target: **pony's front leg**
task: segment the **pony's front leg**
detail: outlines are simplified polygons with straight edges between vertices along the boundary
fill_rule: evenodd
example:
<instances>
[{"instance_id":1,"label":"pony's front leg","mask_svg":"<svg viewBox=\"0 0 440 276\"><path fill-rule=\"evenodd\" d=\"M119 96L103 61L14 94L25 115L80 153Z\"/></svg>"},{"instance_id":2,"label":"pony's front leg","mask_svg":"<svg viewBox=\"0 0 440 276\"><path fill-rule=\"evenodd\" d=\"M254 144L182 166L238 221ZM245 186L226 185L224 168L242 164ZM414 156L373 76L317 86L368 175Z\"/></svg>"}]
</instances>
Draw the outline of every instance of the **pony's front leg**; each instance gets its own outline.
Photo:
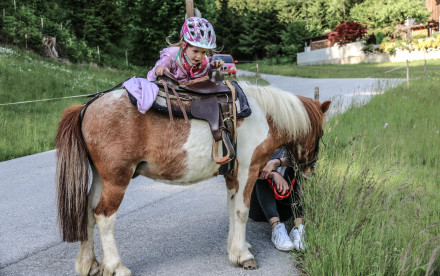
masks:
<instances>
[{"instance_id":1,"label":"pony's front leg","mask_svg":"<svg viewBox=\"0 0 440 276\"><path fill-rule=\"evenodd\" d=\"M244 199L243 194L246 181L240 182L238 180L239 178L230 175L225 177L228 189L228 207L230 218L230 226L228 236L227 249L230 261L236 265L240 265L245 269L255 269L259 267L255 261L251 246L246 240L246 226L249 212L249 208L244 203ZM238 183L243 183L242 186Z\"/></svg>"},{"instance_id":2,"label":"pony's front leg","mask_svg":"<svg viewBox=\"0 0 440 276\"><path fill-rule=\"evenodd\" d=\"M103 251L103 256L101 268L102 275L107 276L126 276L131 275L131 271L123 264L118 252L114 235L114 229L117 217L117 212L121 203L130 179L129 176L127 180L120 176L112 175L105 179L112 179L108 181L103 180L103 187L100 199L95 211L95 217L99 232Z\"/></svg>"},{"instance_id":3,"label":"pony's front leg","mask_svg":"<svg viewBox=\"0 0 440 276\"><path fill-rule=\"evenodd\" d=\"M102 189L102 185L101 180L96 170L92 164L93 178L91 187L88 195L87 214L88 212L87 240L81 242L80 250L77 256L75 266L77 274L82 276L91 275L96 275L100 272L99 268L99 264L96 259L94 251L94 235L95 219L93 211L97 205L101 194Z\"/></svg>"}]
</instances>

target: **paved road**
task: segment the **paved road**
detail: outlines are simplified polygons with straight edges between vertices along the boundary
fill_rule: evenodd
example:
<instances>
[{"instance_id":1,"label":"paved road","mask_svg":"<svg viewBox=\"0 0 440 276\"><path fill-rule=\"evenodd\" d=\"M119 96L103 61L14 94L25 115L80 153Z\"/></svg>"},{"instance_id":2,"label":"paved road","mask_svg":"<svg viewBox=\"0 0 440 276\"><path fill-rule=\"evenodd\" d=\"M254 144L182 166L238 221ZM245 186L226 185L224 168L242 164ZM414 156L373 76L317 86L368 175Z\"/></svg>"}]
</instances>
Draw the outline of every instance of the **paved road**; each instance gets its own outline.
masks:
<instances>
[{"instance_id":1,"label":"paved road","mask_svg":"<svg viewBox=\"0 0 440 276\"><path fill-rule=\"evenodd\" d=\"M134 275L293 275L298 272L292 266L294 261L290 255L276 250L270 240L270 230L267 224L250 221L247 228L248 240L253 246L260 269L253 271L246 271L231 265L227 257L226 244L228 225L228 216L226 204L226 190L222 177L218 177L190 186L174 186L164 184L139 176L130 183L119 212L115 233L119 250L125 265L131 269ZM55 150L0 163L0 275L74 275L74 260L79 248L79 243L70 244L61 242L56 225L56 211L54 177L55 173ZM305 96L313 97L314 86L319 86L321 100L343 98L352 98L354 94L367 94L383 91L373 85L379 81L373 79L361 80L316 80L263 75L273 85ZM98 259L102 259L99 241L96 250Z\"/></svg>"},{"instance_id":2,"label":"paved road","mask_svg":"<svg viewBox=\"0 0 440 276\"><path fill-rule=\"evenodd\" d=\"M319 87L319 98L321 102L328 100L333 100L327 117L342 112L352 105L365 104L373 96L382 93L389 88L399 84L405 81L404 79L379 79L375 78L353 79L317 79L281 76L275 75L260 74L261 78L267 80L272 86L307 97L314 98L315 87ZM238 70L238 76L243 75L256 75L254 73Z\"/></svg>"}]
</instances>

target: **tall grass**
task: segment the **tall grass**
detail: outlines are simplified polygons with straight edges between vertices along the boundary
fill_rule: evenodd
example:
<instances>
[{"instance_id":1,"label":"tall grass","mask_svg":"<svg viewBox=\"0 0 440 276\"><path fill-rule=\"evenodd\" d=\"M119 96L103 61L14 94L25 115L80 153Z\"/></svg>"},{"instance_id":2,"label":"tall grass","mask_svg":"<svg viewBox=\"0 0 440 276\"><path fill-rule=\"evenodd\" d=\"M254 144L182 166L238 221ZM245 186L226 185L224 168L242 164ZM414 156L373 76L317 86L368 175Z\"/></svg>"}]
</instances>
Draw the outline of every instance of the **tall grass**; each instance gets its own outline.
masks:
<instances>
[{"instance_id":1,"label":"tall grass","mask_svg":"<svg viewBox=\"0 0 440 276\"><path fill-rule=\"evenodd\" d=\"M267 59L262 61L258 61L259 73L312 78L406 78L406 62L394 63L368 63L358 64L336 65L324 65L302 66L298 66L295 64L276 64ZM424 61L419 60L409 62L410 72L410 76L412 79L424 77L425 73ZM440 74L440 60L427 60L427 69L426 74L431 76L436 75L437 78ZM250 63L248 64L239 64L238 69L245 70L256 72L256 63Z\"/></svg>"},{"instance_id":2,"label":"tall grass","mask_svg":"<svg viewBox=\"0 0 440 276\"><path fill-rule=\"evenodd\" d=\"M110 88L134 74L131 72L99 69L86 65L69 65L48 59L45 59L31 53L0 47L0 162L1 161L53 149L55 131L63 110L74 103L85 102L87 98L62 99L30 103L6 105L1 104L47 99L96 93Z\"/></svg>"},{"instance_id":3,"label":"tall grass","mask_svg":"<svg viewBox=\"0 0 440 276\"><path fill-rule=\"evenodd\" d=\"M437 80L426 80L412 81L410 90L402 85L372 99L367 105L351 109L343 114L334 117L326 124L324 140L325 145L321 153L316 176L312 181L304 185L304 202L306 213L307 249L302 258L302 269L310 275L440 275L440 117L439 113L440 97Z\"/></svg>"}]
</instances>

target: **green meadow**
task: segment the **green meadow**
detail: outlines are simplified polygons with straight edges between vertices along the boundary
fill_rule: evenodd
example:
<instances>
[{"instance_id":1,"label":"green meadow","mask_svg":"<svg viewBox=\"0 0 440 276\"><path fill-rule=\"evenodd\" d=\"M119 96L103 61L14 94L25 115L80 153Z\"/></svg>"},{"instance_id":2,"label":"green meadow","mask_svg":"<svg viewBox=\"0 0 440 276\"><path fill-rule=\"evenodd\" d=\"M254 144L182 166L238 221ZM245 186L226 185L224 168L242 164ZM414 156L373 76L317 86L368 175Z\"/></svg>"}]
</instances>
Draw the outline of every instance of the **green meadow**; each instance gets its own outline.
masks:
<instances>
[{"instance_id":1,"label":"green meadow","mask_svg":"<svg viewBox=\"0 0 440 276\"><path fill-rule=\"evenodd\" d=\"M298 266L309 275L439 275L440 267L440 91L437 80L431 78L426 80L412 81L410 89L403 84L373 98L368 104L358 107L353 107L344 113L334 117L327 122L315 178L311 182L304 184L304 196L307 248L305 254L297 254L301 262Z\"/></svg>"},{"instance_id":2,"label":"green meadow","mask_svg":"<svg viewBox=\"0 0 440 276\"><path fill-rule=\"evenodd\" d=\"M133 72L97 69L90 65L71 65L48 59L42 58L34 54L6 48L0 48L0 161L19 157L53 149L55 133L58 122L64 109L72 104L86 102L86 97L67 98L59 99L60 98L91 94L108 89L129 77L133 76ZM25 101L36 101L38 102L11 104Z\"/></svg>"},{"instance_id":3,"label":"green meadow","mask_svg":"<svg viewBox=\"0 0 440 276\"><path fill-rule=\"evenodd\" d=\"M312 78L406 78L407 72L406 62L392 63L369 63L357 64L335 65L326 65L298 66L295 64L287 63L279 65L275 64L273 60L263 60L258 62L258 69L259 73ZM425 72L425 61L420 60L409 62L409 71L411 79L420 78L430 75L440 78L440 60L427 60ZM246 64L238 64L238 69L245 70L256 72L256 63L248 63Z\"/></svg>"},{"instance_id":4,"label":"green meadow","mask_svg":"<svg viewBox=\"0 0 440 276\"><path fill-rule=\"evenodd\" d=\"M437 275L440 271L440 102L439 74L433 71L440 61L429 61L428 79L422 78L424 73L423 62L412 62L413 68L411 72L422 72L416 81L413 74L409 90L405 83L373 98L368 104L359 107L355 106L327 121L315 177L309 182L303 184L303 204L305 208L306 235L307 249L304 253L294 253L297 267L307 275ZM33 54L0 47L0 161L54 149L54 138L57 124L64 109L72 104L85 102L88 98L81 96L109 89L129 77L145 75L148 69L143 68L126 71L98 68L88 65L72 65L42 58ZM401 66L398 64L365 64L349 66L336 66L294 67L290 73L281 73L287 67L267 64L259 68L261 73L272 73L314 77L367 77L374 72L383 72ZM263 80L251 76L247 81L263 84ZM9 104L18 102L44 100L31 103ZM394 75L379 76L402 77Z\"/></svg>"}]
</instances>

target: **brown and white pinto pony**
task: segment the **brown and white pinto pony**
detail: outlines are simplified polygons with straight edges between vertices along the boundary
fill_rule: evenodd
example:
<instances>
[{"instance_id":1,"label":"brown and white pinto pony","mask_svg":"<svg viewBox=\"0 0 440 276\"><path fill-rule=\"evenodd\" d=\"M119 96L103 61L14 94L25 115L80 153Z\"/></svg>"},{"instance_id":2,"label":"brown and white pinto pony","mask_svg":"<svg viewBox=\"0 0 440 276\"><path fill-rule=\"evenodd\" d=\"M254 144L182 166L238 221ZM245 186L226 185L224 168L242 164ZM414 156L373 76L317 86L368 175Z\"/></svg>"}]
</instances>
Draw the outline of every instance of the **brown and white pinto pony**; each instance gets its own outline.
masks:
<instances>
[{"instance_id":1,"label":"brown and white pinto pony","mask_svg":"<svg viewBox=\"0 0 440 276\"><path fill-rule=\"evenodd\" d=\"M218 174L219 166L211 158L212 136L207 122L195 119L188 124L178 117L172 124L167 115L151 110L142 115L129 101L126 90L117 90L100 97L88 107L81 123L80 116L82 105L72 106L65 111L59 124L56 138L57 148L57 171L58 217L63 239L68 242L82 241L76 260L76 272L81 275L92 275L99 273L106 275L131 275L131 271L123 264L117 250L114 234L117 212L131 178L140 175L171 184L189 184L208 179ZM237 168L234 175L226 175L227 199L230 219L227 249L230 261L247 269L257 268L251 248L245 237L251 194L259 173L275 150L285 144L298 163L314 159L315 149L323 133L324 114L329 108L330 100L321 104L312 100L270 87L261 87L240 83L252 110L251 117L238 120ZM103 253L102 264L97 263L94 251L94 227L96 223L99 230ZM89 164L93 173L92 184L88 192ZM302 170L310 173L310 166Z\"/></svg>"}]
</instances>

